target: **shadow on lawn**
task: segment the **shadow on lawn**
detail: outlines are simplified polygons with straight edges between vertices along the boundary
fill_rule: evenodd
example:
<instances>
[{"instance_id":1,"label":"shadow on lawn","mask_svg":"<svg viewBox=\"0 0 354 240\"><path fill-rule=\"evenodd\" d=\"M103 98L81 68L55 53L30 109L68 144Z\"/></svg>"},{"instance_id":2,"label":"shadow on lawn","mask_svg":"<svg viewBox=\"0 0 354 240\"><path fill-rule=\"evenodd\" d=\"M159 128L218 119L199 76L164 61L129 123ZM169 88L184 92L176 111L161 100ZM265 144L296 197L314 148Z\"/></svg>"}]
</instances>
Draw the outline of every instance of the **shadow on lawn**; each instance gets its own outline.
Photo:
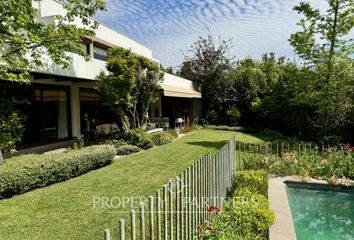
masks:
<instances>
[{"instance_id":1,"label":"shadow on lawn","mask_svg":"<svg viewBox=\"0 0 354 240\"><path fill-rule=\"evenodd\" d=\"M226 141L197 141L193 142L187 142L187 144L198 146L204 147L207 148L212 148L216 150L218 150L222 147L228 142Z\"/></svg>"}]
</instances>

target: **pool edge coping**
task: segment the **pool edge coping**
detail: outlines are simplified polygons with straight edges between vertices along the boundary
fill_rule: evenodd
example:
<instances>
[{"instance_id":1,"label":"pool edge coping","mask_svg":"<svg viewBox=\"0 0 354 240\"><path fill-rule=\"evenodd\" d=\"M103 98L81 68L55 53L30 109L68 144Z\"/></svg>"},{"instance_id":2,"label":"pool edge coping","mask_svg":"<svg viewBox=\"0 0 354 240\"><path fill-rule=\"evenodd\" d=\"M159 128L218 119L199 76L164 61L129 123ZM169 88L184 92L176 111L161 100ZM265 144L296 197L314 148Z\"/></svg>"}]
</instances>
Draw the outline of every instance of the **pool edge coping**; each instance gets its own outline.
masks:
<instances>
[{"instance_id":1,"label":"pool edge coping","mask_svg":"<svg viewBox=\"0 0 354 240\"><path fill-rule=\"evenodd\" d=\"M273 226L269 230L269 240L283 240L285 239L290 240L296 240L296 234L294 225L288 200L286 192L286 186L285 181L290 181L297 180L293 177L277 177L271 176L269 179L268 193L268 197L270 204L270 208L274 211L275 217L275 222Z\"/></svg>"}]
</instances>

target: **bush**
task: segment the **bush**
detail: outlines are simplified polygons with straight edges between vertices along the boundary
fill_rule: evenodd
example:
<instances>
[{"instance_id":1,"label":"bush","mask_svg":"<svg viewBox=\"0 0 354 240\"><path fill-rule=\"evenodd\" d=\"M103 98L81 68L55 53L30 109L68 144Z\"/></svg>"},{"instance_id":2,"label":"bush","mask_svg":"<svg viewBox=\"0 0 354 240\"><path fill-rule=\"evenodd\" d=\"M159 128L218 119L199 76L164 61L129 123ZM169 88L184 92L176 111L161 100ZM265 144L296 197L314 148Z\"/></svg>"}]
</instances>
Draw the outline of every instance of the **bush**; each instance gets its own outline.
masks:
<instances>
[{"instance_id":1,"label":"bush","mask_svg":"<svg viewBox=\"0 0 354 240\"><path fill-rule=\"evenodd\" d=\"M146 149L151 148L153 145L153 143L149 135L144 130L140 129L134 129L127 131L124 135L124 140L128 143L132 145L138 146L139 148Z\"/></svg>"},{"instance_id":2,"label":"bush","mask_svg":"<svg viewBox=\"0 0 354 240\"><path fill-rule=\"evenodd\" d=\"M243 129L242 127L236 126L230 127L232 126L218 125L204 125L203 128L207 129L218 130L233 131L238 131Z\"/></svg>"},{"instance_id":3,"label":"bush","mask_svg":"<svg viewBox=\"0 0 354 240\"><path fill-rule=\"evenodd\" d=\"M78 150L74 150L59 154L45 155L32 154L15 157L8 159L4 164L0 166L0 199L5 198L37 188L42 187L78 176L87 172L110 164L116 153L114 147L107 145L97 145Z\"/></svg>"},{"instance_id":4,"label":"bush","mask_svg":"<svg viewBox=\"0 0 354 240\"><path fill-rule=\"evenodd\" d=\"M273 225L275 217L273 212L269 208L269 202L265 196L257 193L253 193L249 188L245 187L238 189L236 194L233 199L225 204L224 211L224 216L222 216L222 219L227 219L228 224L231 229L234 229L242 235L242 231L247 230L253 233L255 237L258 236L266 236L266 231L269 227Z\"/></svg>"},{"instance_id":5,"label":"bush","mask_svg":"<svg viewBox=\"0 0 354 240\"><path fill-rule=\"evenodd\" d=\"M275 217L273 212L269 208L269 202L267 199L267 195L268 177L266 171L255 171L243 171L237 172L233 185L229 193L229 199L221 210L211 222L201 228L199 232L200 234L199 239L208 240L221 239L225 240L232 239L267 239L267 229L273 225Z\"/></svg>"},{"instance_id":6,"label":"bush","mask_svg":"<svg viewBox=\"0 0 354 240\"><path fill-rule=\"evenodd\" d=\"M204 228L209 230L201 232L201 239L267 239L267 229L274 224L275 217L273 212L269 208L269 202L265 196L257 193L252 193L247 187L239 188L236 195L229 201L225 203L224 207L208 227Z\"/></svg>"},{"instance_id":7,"label":"bush","mask_svg":"<svg viewBox=\"0 0 354 240\"><path fill-rule=\"evenodd\" d=\"M181 133L185 134L193 131L194 129L191 127L185 127L181 129Z\"/></svg>"},{"instance_id":8,"label":"bush","mask_svg":"<svg viewBox=\"0 0 354 240\"><path fill-rule=\"evenodd\" d=\"M154 144L155 145L157 146L166 144L172 142L174 138L172 135L166 132L158 132L160 133L153 134L152 133L151 138Z\"/></svg>"},{"instance_id":9,"label":"bush","mask_svg":"<svg viewBox=\"0 0 354 240\"><path fill-rule=\"evenodd\" d=\"M120 129L115 129L110 132L104 135L103 138L109 140L115 140L120 139L124 137L124 134L122 130Z\"/></svg>"},{"instance_id":10,"label":"bush","mask_svg":"<svg viewBox=\"0 0 354 240\"><path fill-rule=\"evenodd\" d=\"M141 151L142 150L138 147L133 145L122 145L117 148L117 155L127 155Z\"/></svg>"},{"instance_id":11,"label":"bush","mask_svg":"<svg viewBox=\"0 0 354 240\"><path fill-rule=\"evenodd\" d=\"M233 196L237 194L238 196L237 191L246 187L254 193L262 194L263 196L267 197L268 187L268 176L266 172L261 170L248 170L246 171L238 171L235 178L234 183L230 191L230 192Z\"/></svg>"},{"instance_id":12,"label":"bush","mask_svg":"<svg viewBox=\"0 0 354 240\"><path fill-rule=\"evenodd\" d=\"M125 140L119 139L121 140L115 140L111 139L113 140L104 140L99 143L102 144L106 145L110 145L114 146L117 150L117 148L125 145L129 145L128 144Z\"/></svg>"},{"instance_id":13,"label":"bush","mask_svg":"<svg viewBox=\"0 0 354 240\"><path fill-rule=\"evenodd\" d=\"M168 129L170 130L164 131L170 134L174 139L178 138L178 134L177 134L176 130L172 129Z\"/></svg>"}]
</instances>

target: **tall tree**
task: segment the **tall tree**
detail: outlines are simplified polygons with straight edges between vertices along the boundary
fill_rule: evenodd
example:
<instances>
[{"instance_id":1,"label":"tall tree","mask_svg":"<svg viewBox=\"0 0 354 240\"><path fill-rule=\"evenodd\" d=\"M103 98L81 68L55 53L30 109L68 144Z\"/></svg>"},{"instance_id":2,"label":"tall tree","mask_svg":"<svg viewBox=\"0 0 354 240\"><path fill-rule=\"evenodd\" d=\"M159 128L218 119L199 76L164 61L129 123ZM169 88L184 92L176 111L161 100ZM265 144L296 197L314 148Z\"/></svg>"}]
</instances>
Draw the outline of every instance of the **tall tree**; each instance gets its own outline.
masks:
<instances>
[{"instance_id":1,"label":"tall tree","mask_svg":"<svg viewBox=\"0 0 354 240\"><path fill-rule=\"evenodd\" d=\"M70 58L65 51L74 51L87 58L89 57L83 49L81 44L84 36L93 36L98 23L88 18L95 14L99 10L105 10L105 0L63 0L64 14L55 16L53 20L43 19L39 18L33 7L33 0L0 0L0 56L1 60L0 65L0 78L14 81L25 82L29 82L29 72L43 64L43 55L49 56L55 63L65 67L69 67ZM75 23L81 23L82 27L78 27ZM34 0L35 4L41 0Z\"/></svg>"},{"instance_id":2,"label":"tall tree","mask_svg":"<svg viewBox=\"0 0 354 240\"><path fill-rule=\"evenodd\" d=\"M313 8L309 3L303 2L293 8L305 17L297 24L303 29L291 35L290 42L298 55L312 68L316 69L318 74L315 82L310 82L308 88L313 90L312 94L307 95L309 101L315 101L318 105L318 112L320 116L318 125L321 129L320 137L323 139L332 132L336 131L344 121L346 116L351 110L352 106L348 91L352 91L353 77L353 65L354 41L348 35L354 27L354 0L326 0L329 8L324 12L319 9ZM341 111L339 115L339 108Z\"/></svg>"},{"instance_id":3,"label":"tall tree","mask_svg":"<svg viewBox=\"0 0 354 240\"><path fill-rule=\"evenodd\" d=\"M134 54L129 50L117 47L109 50L108 55L108 61L107 65L108 75L102 72L99 77L98 83L98 90L101 92L110 108L116 112L121 121L121 124L126 131L130 126L133 128L141 128L146 122L148 116L147 115L151 105L157 98L160 89L159 82L162 82L163 78L163 74L160 70L159 66L148 59Z\"/></svg>"},{"instance_id":4,"label":"tall tree","mask_svg":"<svg viewBox=\"0 0 354 240\"><path fill-rule=\"evenodd\" d=\"M201 90L202 96L203 114L202 118L208 119L210 114L211 116L213 111L219 103L219 97L222 97L225 84L222 84L226 71L227 73L232 67L232 57L229 56L229 52L231 48L231 40L219 40L218 45L214 40L210 34L206 38L200 37L190 48L189 52L191 56L185 56L185 59L180 69L179 75L188 79L192 80L198 89Z\"/></svg>"}]
</instances>

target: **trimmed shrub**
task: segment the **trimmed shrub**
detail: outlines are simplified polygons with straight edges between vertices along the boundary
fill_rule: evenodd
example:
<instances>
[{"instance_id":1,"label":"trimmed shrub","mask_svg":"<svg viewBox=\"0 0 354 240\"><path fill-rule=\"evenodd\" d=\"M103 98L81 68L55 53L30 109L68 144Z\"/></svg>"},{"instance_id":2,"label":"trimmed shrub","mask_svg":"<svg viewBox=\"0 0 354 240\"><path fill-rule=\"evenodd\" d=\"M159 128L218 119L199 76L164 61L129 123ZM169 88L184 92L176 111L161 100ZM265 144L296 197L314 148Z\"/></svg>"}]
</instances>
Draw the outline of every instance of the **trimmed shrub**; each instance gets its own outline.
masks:
<instances>
[{"instance_id":1,"label":"trimmed shrub","mask_svg":"<svg viewBox=\"0 0 354 240\"><path fill-rule=\"evenodd\" d=\"M166 144L172 142L174 138L173 137L172 135L166 132L158 132L160 133L153 134L152 133L151 138L154 144L155 145L157 146Z\"/></svg>"},{"instance_id":2,"label":"trimmed shrub","mask_svg":"<svg viewBox=\"0 0 354 240\"><path fill-rule=\"evenodd\" d=\"M237 191L246 187L250 190L255 193L261 194L266 197L267 197L268 185L268 176L266 172L261 170L248 170L244 171L238 171L235 178L234 183L230 191L231 195L237 195Z\"/></svg>"},{"instance_id":3,"label":"trimmed shrub","mask_svg":"<svg viewBox=\"0 0 354 240\"><path fill-rule=\"evenodd\" d=\"M185 134L193 131L194 129L191 127L185 127L181 129L181 133Z\"/></svg>"},{"instance_id":4,"label":"trimmed shrub","mask_svg":"<svg viewBox=\"0 0 354 240\"><path fill-rule=\"evenodd\" d=\"M267 198L267 191L268 179L266 171L241 171L236 174L233 186L229 192L229 198L227 202L225 202L224 206L210 222L202 226L199 232L199 239L209 240L220 239L240 239L251 240L258 239L260 240L267 239L267 229L274 224L275 217L272 211L269 207L269 202Z\"/></svg>"},{"instance_id":5,"label":"trimmed shrub","mask_svg":"<svg viewBox=\"0 0 354 240\"><path fill-rule=\"evenodd\" d=\"M242 129L243 128L238 126L234 126L230 127L232 126L218 125L203 125L203 128L207 129L218 130L233 131L238 131Z\"/></svg>"},{"instance_id":6,"label":"trimmed shrub","mask_svg":"<svg viewBox=\"0 0 354 240\"><path fill-rule=\"evenodd\" d=\"M126 145L128 145L128 144L125 140L119 139L121 140L104 140L100 142L100 144L107 145L111 145L115 147L116 148Z\"/></svg>"},{"instance_id":7,"label":"trimmed shrub","mask_svg":"<svg viewBox=\"0 0 354 240\"><path fill-rule=\"evenodd\" d=\"M153 145L153 143L149 135L144 130L140 129L133 129L128 131L124 134L124 138L126 142L132 145L138 146L139 148L146 149L151 148Z\"/></svg>"},{"instance_id":8,"label":"trimmed shrub","mask_svg":"<svg viewBox=\"0 0 354 240\"><path fill-rule=\"evenodd\" d=\"M174 139L178 138L178 134L177 134L176 130L172 129L168 129L170 130L164 131L170 134Z\"/></svg>"},{"instance_id":9,"label":"trimmed shrub","mask_svg":"<svg viewBox=\"0 0 354 240\"><path fill-rule=\"evenodd\" d=\"M200 239L208 239L212 240L217 239L267 239L267 229L274 224L275 217L273 212L269 208L269 202L266 197L260 194L252 192L246 187L239 190L235 196L230 200L226 202L224 206L221 210L210 223L209 225L204 227L200 233Z\"/></svg>"},{"instance_id":10,"label":"trimmed shrub","mask_svg":"<svg viewBox=\"0 0 354 240\"><path fill-rule=\"evenodd\" d=\"M36 188L47 186L51 184L63 181L83 174L87 172L110 164L116 153L115 147L108 145L97 145L88 147L78 150L74 150L59 154L45 155L30 154L11 158L6 161L6 163L0 166L0 198L7 198L19 193L23 193Z\"/></svg>"},{"instance_id":11,"label":"trimmed shrub","mask_svg":"<svg viewBox=\"0 0 354 240\"><path fill-rule=\"evenodd\" d=\"M138 147L133 145L122 145L117 148L117 155L127 155L141 151L142 150Z\"/></svg>"},{"instance_id":12,"label":"trimmed shrub","mask_svg":"<svg viewBox=\"0 0 354 240\"><path fill-rule=\"evenodd\" d=\"M113 140L122 139L120 138L124 137L124 132L120 129L116 129L112 131L107 134L104 135L103 138L109 140Z\"/></svg>"}]
</instances>

